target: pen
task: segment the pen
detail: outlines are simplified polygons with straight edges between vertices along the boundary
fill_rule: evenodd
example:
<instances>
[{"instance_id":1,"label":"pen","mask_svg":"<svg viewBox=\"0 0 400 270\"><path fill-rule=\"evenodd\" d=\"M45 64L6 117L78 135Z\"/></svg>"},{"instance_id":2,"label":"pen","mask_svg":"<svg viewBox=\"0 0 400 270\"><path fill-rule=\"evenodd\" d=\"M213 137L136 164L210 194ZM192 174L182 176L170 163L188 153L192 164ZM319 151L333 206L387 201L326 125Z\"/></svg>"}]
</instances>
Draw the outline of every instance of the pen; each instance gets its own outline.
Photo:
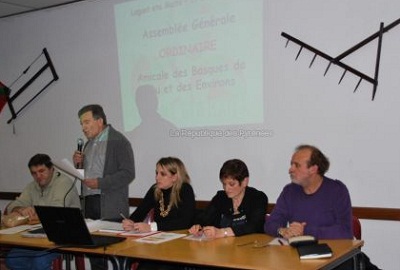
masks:
<instances>
[{"instance_id":1,"label":"pen","mask_svg":"<svg viewBox=\"0 0 400 270\"><path fill-rule=\"evenodd\" d=\"M123 219L127 219L124 214L122 214L121 212L119 213L120 215Z\"/></svg>"},{"instance_id":2,"label":"pen","mask_svg":"<svg viewBox=\"0 0 400 270\"><path fill-rule=\"evenodd\" d=\"M281 241L283 240L278 239L278 242L281 243L279 244L283 246L285 244Z\"/></svg>"}]
</instances>

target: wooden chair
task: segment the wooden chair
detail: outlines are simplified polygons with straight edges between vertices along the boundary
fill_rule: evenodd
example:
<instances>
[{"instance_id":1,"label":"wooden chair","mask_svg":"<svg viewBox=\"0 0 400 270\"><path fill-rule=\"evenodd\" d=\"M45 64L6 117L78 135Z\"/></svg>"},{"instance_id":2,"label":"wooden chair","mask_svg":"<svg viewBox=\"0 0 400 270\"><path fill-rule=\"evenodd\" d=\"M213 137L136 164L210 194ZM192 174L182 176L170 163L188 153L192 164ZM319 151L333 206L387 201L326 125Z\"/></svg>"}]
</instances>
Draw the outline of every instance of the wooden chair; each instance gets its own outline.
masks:
<instances>
[{"instance_id":1,"label":"wooden chair","mask_svg":"<svg viewBox=\"0 0 400 270\"><path fill-rule=\"evenodd\" d=\"M352 217L353 229L353 234L356 239L361 240L362 236L362 233L361 224L358 218L359 217L354 216Z\"/></svg>"},{"instance_id":2,"label":"wooden chair","mask_svg":"<svg viewBox=\"0 0 400 270\"><path fill-rule=\"evenodd\" d=\"M63 260L67 261L66 262L66 269L71 269L70 266L71 261L74 259L75 261L75 269L78 270L85 270L85 266L84 255L80 254L73 255L71 254L61 254L63 255L57 258L58 259L53 260L52 266L52 270L63 270L62 266L63 264Z\"/></svg>"},{"instance_id":3,"label":"wooden chair","mask_svg":"<svg viewBox=\"0 0 400 270\"><path fill-rule=\"evenodd\" d=\"M352 216L353 234L354 238L358 240L361 240L362 238L362 234L361 223L357 216ZM365 267L363 257L363 253L361 253L354 257L353 258L353 268L356 269L365 269Z\"/></svg>"}]
</instances>

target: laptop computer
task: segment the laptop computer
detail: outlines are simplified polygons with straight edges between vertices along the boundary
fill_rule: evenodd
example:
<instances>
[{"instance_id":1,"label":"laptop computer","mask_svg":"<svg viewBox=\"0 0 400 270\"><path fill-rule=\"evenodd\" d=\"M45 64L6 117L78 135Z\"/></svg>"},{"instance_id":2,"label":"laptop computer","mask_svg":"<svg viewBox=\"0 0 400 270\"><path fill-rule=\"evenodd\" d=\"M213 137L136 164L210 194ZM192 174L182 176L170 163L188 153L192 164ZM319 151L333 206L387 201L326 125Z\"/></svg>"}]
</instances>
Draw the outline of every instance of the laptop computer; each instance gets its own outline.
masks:
<instances>
[{"instance_id":1,"label":"laptop computer","mask_svg":"<svg viewBox=\"0 0 400 270\"><path fill-rule=\"evenodd\" d=\"M84 247L103 247L120 242L126 239L125 237L112 236L108 235L91 235L81 212L82 211L78 208L47 206L35 206L36 212L41 222L48 239L58 245L62 245Z\"/></svg>"}]
</instances>

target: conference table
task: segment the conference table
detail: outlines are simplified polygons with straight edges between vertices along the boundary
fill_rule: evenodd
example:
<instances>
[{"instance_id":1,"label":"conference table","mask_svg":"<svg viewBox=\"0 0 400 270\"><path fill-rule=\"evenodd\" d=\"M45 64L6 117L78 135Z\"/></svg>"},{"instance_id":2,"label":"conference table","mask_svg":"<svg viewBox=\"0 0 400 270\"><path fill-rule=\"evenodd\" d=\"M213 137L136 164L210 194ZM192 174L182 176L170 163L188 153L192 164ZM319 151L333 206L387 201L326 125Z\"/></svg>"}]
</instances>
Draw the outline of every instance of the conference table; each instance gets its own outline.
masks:
<instances>
[{"instance_id":1,"label":"conference table","mask_svg":"<svg viewBox=\"0 0 400 270\"><path fill-rule=\"evenodd\" d=\"M149 260L169 262L192 266L206 266L233 269L248 269L287 270L292 269L301 270L330 269L351 258L356 258L361 251L364 242L360 240L321 240L320 243L327 243L333 251L333 257L326 259L300 260L296 248L285 245L268 245L274 238L264 234L254 234L237 237L229 237L210 240L195 241L180 238L158 244L141 243L137 241L138 237L128 237L124 242L105 247L97 248L60 247L44 238L27 238L18 233L9 235L0 234L0 246L33 247L43 249L55 248L59 251L69 253L90 253L112 258L116 269L129 269L122 258L128 258L140 260ZM175 233L186 233L186 231L178 231Z\"/></svg>"}]
</instances>

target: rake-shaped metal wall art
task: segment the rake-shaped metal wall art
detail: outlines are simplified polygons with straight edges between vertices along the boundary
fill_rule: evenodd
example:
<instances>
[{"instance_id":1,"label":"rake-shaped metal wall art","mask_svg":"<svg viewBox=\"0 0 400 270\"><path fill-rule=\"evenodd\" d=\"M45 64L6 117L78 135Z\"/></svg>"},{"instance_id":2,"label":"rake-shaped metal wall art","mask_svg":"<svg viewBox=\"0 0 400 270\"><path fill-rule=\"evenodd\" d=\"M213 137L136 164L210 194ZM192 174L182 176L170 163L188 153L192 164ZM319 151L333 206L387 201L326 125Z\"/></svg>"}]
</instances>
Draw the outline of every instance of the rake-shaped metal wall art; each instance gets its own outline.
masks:
<instances>
[{"instance_id":1,"label":"rake-shaped metal wall art","mask_svg":"<svg viewBox=\"0 0 400 270\"><path fill-rule=\"evenodd\" d=\"M286 48L291 40L293 42L301 46L295 58L296 61L304 48L314 53L314 55L310 63L309 67L311 68L317 56L321 57L325 59L329 62L325 70L324 75L325 76L332 64L336 65L344 69L344 70L339 81L339 85L348 71L349 72L359 77L359 80L355 87L354 91L355 93L363 79L373 85L372 100L374 100L376 93L378 84L378 80L380 57L381 53L382 41L383 34L396 26L400 23L400 18L392 23L385 27L383 23L380 23L380 27L379 31L373 34L341 54L335 57L333 57L311 46L284 32L280 34L287 39ZM341 61L344 58L357 50L370 42L378 37L378 43L374 76L373 78L346 64Z\"/></svg>"},{"instance_id":2,"label":"rake-shaped metal wall art","mask_svg":"<svg viewBox=\"0 0 400 270\"><path fill-rule=\"evenodd\" d=\"M46 58L46 63L42 65L38 71L15 93L11 96L8 97L8 103L12 117L6 122L9 124L16 119L19 114L32 102L51 84L59 79L49 54L46 48L44 48L41 54L25 69L21 75L17 80L29 70L33 63L34 63L39 59L42 54ZM29 100L20 108L16 111L15 107L13 103L23 92L43 74L47 70L51 71L52 78L36 93L34 93L33 97Z\"/></svg>"}]
</instances>

